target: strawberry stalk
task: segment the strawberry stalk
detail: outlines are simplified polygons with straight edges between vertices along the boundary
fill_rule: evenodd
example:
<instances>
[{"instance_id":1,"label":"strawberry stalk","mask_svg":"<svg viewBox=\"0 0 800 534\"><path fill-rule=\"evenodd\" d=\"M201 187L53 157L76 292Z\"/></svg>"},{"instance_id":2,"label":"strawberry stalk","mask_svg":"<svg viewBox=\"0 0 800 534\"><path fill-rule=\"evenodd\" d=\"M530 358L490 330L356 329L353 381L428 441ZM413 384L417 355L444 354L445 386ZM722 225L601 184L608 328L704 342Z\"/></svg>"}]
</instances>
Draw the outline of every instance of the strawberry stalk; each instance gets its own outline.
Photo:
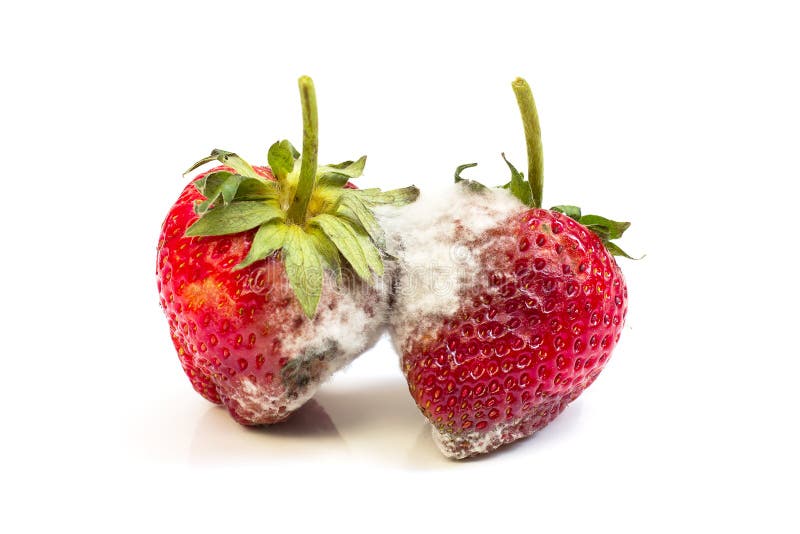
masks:
<instances>
[{"instance_id":1,"label":"strawberry stalk","mask_svg":"<svg viewBox=\"0 0 800 534\"><path fill-rule=\"evenodd\" d=\"M318 123L316 97L313 81L307 76L302 76L298 81L300 92L303 120L303 139L300 175L294 198L287 214L288 219L299 225L304 226L310 198L314 188L317 169L318 139Z\"/></svg>"},{"instance_id":2,"label":"strawberry stalk","mask_svg":"<svg viewBox=\"0 0 800 534\"><path fill-rule=\"evenodd\" d=\"M532 91L528 83L523 78L518 78L512 82L512 87L515 94L523 123L528 159L528 181L530 185L531 193L532 207L542 208L543 182L543 152L539 119Z\"/></svg>"},{"instance_id":3,"label":"strawberry stalk","mask_svg":"<svg viewBox=\"0 0 800 534\"><path fill-rule=\"evenodd\" d=\"M515 94L523 124L528 158L528 179L501 153L511 173L511 180L501 187L507 190L525 205L532 208L541 208L543 196L543 152L539 119L532 91L528 83L522 78L516 78L511 85ZM611 241L621 237L623 232L630 226L630 222L619 222L596 215L582 215L580 207L572 205L558 205L551 208L551 211L562 213L577 221L599 236L611 255L633 258ZM480 193L485 190L486 186L474 180L463 178L460 174L466 169L475 167L478 163L470 163L457 166L455 174L455 181L475 192Z\"/></svg>"},{"instance_id":4,"label":"strawberry stalk","mask_svg":"<svg viewBox=\"0 0 800 534\"><path fill-rule=\"evenodd\" d=\"M189 171L215 160L231 168L213 170L195 180L195 185L206 200L196 203L195 210L200 217L185 232L190 237L227 235L253 230L252 242L245 257L233 269L245 269L256 262L270 258L283 263L290 285L308 318L313 318L321 295L324 281L323 270L329 271L341 282L341 268L348 268L370 286L384 273L383 257L387 256L383 232L372 210L379 205L403 205L415 200L420 192L413 186L390 191L376 189L352 189L348 184L362 174L367 156L335 164L318 165L318 125L316 95L312 80L304 75L298 80L303 118L303 152L299 154L288 140L277 141L268 150L267 157L274 180L267 179L235 153L217 149L193 165Z\"/></svg>"}]
</instances>

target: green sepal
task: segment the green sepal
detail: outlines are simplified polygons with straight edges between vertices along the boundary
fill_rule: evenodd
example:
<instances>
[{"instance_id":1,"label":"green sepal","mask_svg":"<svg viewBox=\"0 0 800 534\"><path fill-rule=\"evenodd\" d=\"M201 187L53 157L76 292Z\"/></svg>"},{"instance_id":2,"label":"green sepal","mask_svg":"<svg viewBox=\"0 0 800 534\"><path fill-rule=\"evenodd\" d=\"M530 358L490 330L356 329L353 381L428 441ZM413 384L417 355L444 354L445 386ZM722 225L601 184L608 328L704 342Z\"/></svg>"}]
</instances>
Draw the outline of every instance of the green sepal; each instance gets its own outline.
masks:
<instances>
[{"instance_id":1,"label":"green sepal","mask_svg":"<svg viewBox=\"0 0 800 534\"><path fill-rule=\"evenodd\" d=\"M324 187L329 187L342 188L351 178L347 176L342 174L328 172L323 175L318 177L317 185Z\"/></svg>"},{"instance_id":2,"label":"green sepal","mask_svg":"<svg viewBox=\"0 0 800 534\"><path fill-rule=\"evenodd\" d=\"M463 182L468 180L461 177L461 173L466 169L476 167L479 163L467 163L469 164L464 164L457 166L454 175L454 179L455 183Z\"/></svg>"},{"instance_id":3,"label":"green sepal","mask_svg":"<svg viewBox=\"0 0 800 534\"><path fill-rule=\"evenodd\" d=\"M285 214L276 201L242 201L216 207L207 212L186 230L186 236L212 236L232 234L249 230L272 220L285 218Z\"/></svg>"},{"instance_id":4,"label":"green sepal","mask_svg":"<svg viewBox=\"0 0 800 534\"><path fill-rule=\"evenodd\" d=\"M277 199L279 194L277 182L270 181L260 178L242 177L235 196L235 200L262 200Z\"/></svg>"},{"instance_id":5,"label":"green sepal","mask_svg":"<svg viewBox=\"0 0 800 534\"><path fill-rule=\"evenodd\" d=\"M317 179L319 183L339 187L343 187L350 179L360 177L363 173L366 162L367 156L363 156L355 161L350 160L336 164L331 164L317 167Z\"/></svg>"},{"instance_id":6,"label":"green sepal","mask_svg":"<svg viewBox=\"0 0 800 534\"><path fill-rule=\"evenodd\" d=\"M411 187L385 192L346 189L348 181L363 174L366 157L323 166L317 165L318 139L316 96L312 80L305 75L298 80L303 114L303 151L302 156L286 139L269 146L267 157L274 179L261 177L251 165L234 153L216 149L187 169L186 174L207 163L218 161L228 168L207 173L194 184L204 198L195 204L199 217L185 232L186 236L216 236L252 231L253 238L245 256L233 269L241 269L270 257L283 263L287 277L298 302L307 316L312 319L320 300L327 269L335 273L337 280L342 281L343 263L347 263L356 275L373 285L375 276L384 274L383 252L376 243L383 243L383 233L371 208L380 205L405 205L419 197L418 189Z\"/></svg>"},{"instance_id":7,"label":"green sepal","mask_svg":"<svg viewBox=\"0 0 800 534\"><path fill-rule=\"evenodd\" d=\"M216 160L225 165L234 169L235 173L244 176L249 177L258 178L258 175L250 164L234 153L219 149L213 149L210 155L198 161L183 173L184 175L189 173L201 166L205 164Z\"/></svg>"},{"instance_id":8,"label":"green sepal","mask_svg":"<svg viewBox=\"0 0 800 534\"><path fill-rule=\"evenodd\" d=\"M550 208L550 210L566 215L571 218L579 222L581 218L581 210L579 207L570 205L558 205Z\"/></svg>"},{"instance_id":9,"label":"green sepal","mask_svg":"<svg viewBox=\"0 0 800 534\"><path fill-rule=\"evenodd\" d=\"M630 226L630 222L617 222L598 215L584 215L580 217L579 222L591 230L603 239L619 239Z\"/></svg>"},{"instance_id":10,"label":"green sepal","mask_svg":"<svg viewBox=\"0 0 800 534\"><path fill-rule=\"evenodd\" d=\"M384 272L384 266L379 249L366 232L359 228L355 227L348 227L350 231L356 239L365 258L367 264L371 271L379 276L383 276Z\"/></svg>"},{"instance_id":11,"label":"green sepal","mask_svg":"<svg viewBox=\"0 0 800 534\"><path fill-rule=\"evenodd\" d=\"M531 187L530 183L525 180L523 174L516 169L506 158L505 153L500 153L503 159L509 168L511 173L511 181L501 187L510 191L512 195L518 199L527 206L533 207L533 200Z\"/></svg>"},{"instance_id":12,"label":"green sepal","mask_svg":"<svg viewBox=\"0 0 800 534\"><path fill-rule=\"evenodd\" d=\"M549 209L552 211L561 213L577 221L598 236L608 251L614 256L621 256L635 260L642 258L635 258L629 255L611 240L620 238L623 234L630 226L630 222L619 222L600 216L591 214L585 215L581 215L581 210L578 206L568 205L557 205Z\"/></svg>"},{"instance_id":13,"label":"green sepal","mask_svg":"<svg viewBox=\"0 0 800 534\"><path fill-rule=\"evenodd\" d=\"M211 172L204 175L200 178L194 181L193 184L198 191L205 196L208 197L211 191L218 187L225 179L234 174L228 171L214 171L216 172Z\"/></svg>"},{"instance_id":14,"label":"green sepal","mask_svg":"<svg viewBox=\"0 0 800 534\"><path fill-rule=\"evenodd\" d=\"M350 194L356 195L360 198L369 206L387 205L398 206L406 205L415 201L419 196L420 192L418 188L414 186L407 187L386 191L382 191L378 188L362 189L349 191Z\"/></svg>"},{"instance_id":15,"label":"green sepal","mask_svg":"<svg viewBox=\"0 0 800 534\"><path fill-rule=\"evenodd\" d=\"M337 212L358 223L379 247L382 247L384 242L384 233L378 222L372 212L360 196L344 191L340 198L340 203Z\"/></svg>"},{"instance_id":16,"label":"green sepal","mask_svg":"<svg viewBox=\"0 0 800 534\"><path fill-rule=\"evenodd\" d=\"M507 165L511 173L511 180L499 188L508 190L513 196L529 207L533 207L534 202L531 185L524 177L523 173L519 172L514 165L509 162L504 153L500 154ZM455 182L460 183L467 187L474 192L484 192L489 188L477 181L462 178L461 174L465 169L477 166L477 163L470 163L457 166L455 173Z\"/></svg>"},{"instance_id":17,"label":"green sepal","mask_svg":"<svg viewBox=\"0 0 800 534\"><path fill-rule=\"evenodd\" d=\"M348 206L341 204L341 197L337 203L337 209L334 215L342 219L346 219L348 223L359 228L363 229L363 225L359 222L358 218L353 210Z\"/></svg>"},{"instance_id":18,"label":"green sepal","mask_svg":"<svg viewBox=\"0 0 800 534\"><path fill-rule=\"evenodd\" d=\"M325 265L335 274L337 283L341 283L342 279L341 261L341 257L338 250L334 244L320 228L312 226L306 229L307 234L313 238L316 250L319 252Z\"/></svg>"},{"instance_id":19,"label":"green sepal","mask_svg":"<svg viewBox=\"0 0 800 534\"><path fill-rule=\"evenodd\" d=\"M309 220L309 224L320 228L336 247L345 259L351 266L356 274L362 279L367 280L371 279L370 267L363 249L362 244L356 233L353 229L350 221L344 221L334 215L326 214L321 214ZM370 241L370 245L374 246Z\"/></svg>"},{"instance_id":20,"label":"green sepal","mask_svg":"<svg viewBox=\"0 0 800 534\"><path fill-rule=\"evenodd\" d=\"M361 176L365 167L367 156L363 155L355 161L349 160L336 164L331 164L320 166L319 170L326 172L332 169L338 173L345 174L353 178Z\"/></svg>"},{"instance_id":21,"label":"green sepal","mask_svg":"<svg viewBox=\"0 0 800 534\"><path fill-rule=\"evenodd\" d=\"M609 241L603 241L604 244L609 253L615 256L621 256L633 260L641 260L644 256L637 258L631 256L614 243Z\"/></svg>"},{"instance_id":22,"label":"green sepal","mask_svg":"<svg viewBox=\"0 0 800 534\"><path fill-rule=\"evenodd\" d=\"M199 192L205 196L205 200L195 205L195 212L201 216L222 196L224 206L235 200L264 200L277 198L276 184L260 178L251 178L225 171L218 171L208 174L193 183Z\"/></svg>"},{"instance_id":23,"label":"green sepal","mask_svg":"<svg viewBox=\"0 0 800 534\"><path fill-rule=\"evenodd\" d=\"M299 153L295 149L288 140L282 140L274 143L268 150L268 162L271 169L278 182L283 183L287 174L293 171L297 157L299 157Z\"/></svg>"},{"instance_id":24,"label":"green sepal","mask_svg":"<svg viewBox=\"0 0 800 534\"><path fill-rule=\"evenodd\" d=\"M315 241L297 225L285 226L286 230L285 242L282 247L285 269L291 286L304 312L309 319L313 318L321 295L324 275L321 260L321 256L315 247Z\"/></svg>"},{"instance_id":25,"label":"green sepal","mask_svg":"<svg viewBox=\"0 0 800 534\"><path fill-rule=\"evenodd\" d=\"M477 162L459 165L456 169L454 175L454 181L461 184L465 187L474 192L483 192L488 190L488 188L479 182L469 179L462 178L461 173L466 169L478 166Z\"/></svg>"},{"instance_id":26,"label":"green sepal","mask_svg":"<svg viewBox=\"0 0 800 534\"><path fill-rule=\"evenodd\" d=\"M234 267L235 271L246 267L255 262L266 258L283 247L286 237L288 227L280 220L273 220L261 225L254 236L253 240L247 255L241 262Z\"/></svg>"},{"instance_id":27,"label":"green sepal","mask_svg":"<svg viewBox=\"0 0 800 534\"><path fill-rule=\"evenodd\" d=\"M233 173L226 171L216 171L205 175L201 178L193 182L194 187L207 199L204 201L196 201L194 208L196 213L201 214L208 209L219 194L219 188ZM214 196L213 200L210 198Z\"/></svg>"},{"instance_id":28,"label":"green sepal","mask_svg":"<svg viewBox=\"0 0 800 534\"><path fill-rule=\"evenodd\" d=\"M204 179L198 180L204 183L195 185L207 199L195 205L195 212L200 215L204 214L221 196L222 198L222 205L227 205L231 203L235 197L243 177L239 175L224 171L219 171L206 176Z\"/></svg>"}]
</instances>

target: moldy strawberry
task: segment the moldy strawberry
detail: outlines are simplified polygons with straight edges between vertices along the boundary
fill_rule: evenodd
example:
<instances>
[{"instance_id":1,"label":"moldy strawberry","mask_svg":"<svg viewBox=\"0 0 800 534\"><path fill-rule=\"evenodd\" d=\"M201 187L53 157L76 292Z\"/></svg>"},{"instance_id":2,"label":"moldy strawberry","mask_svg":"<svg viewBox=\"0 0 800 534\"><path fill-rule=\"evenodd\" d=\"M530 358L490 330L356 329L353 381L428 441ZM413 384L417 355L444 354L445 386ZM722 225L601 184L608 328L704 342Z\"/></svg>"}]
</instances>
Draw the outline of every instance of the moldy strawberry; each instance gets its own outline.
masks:
<instances>
[{"instance_id":1,"label":"moldy strawberry","mask_svg":"<svg viewBox=\"0 0 800 534\"><path fill-rule=\"evenodd\" d=\"M626 255L614 242L630 225L594 215L583 215L576 206L557 206L547 210L541 208L543 181L542 149L538 118L530 87L519 78L512 83L522 115L528 150L528 180L507 160L512 180L501 188L490 189L477 182L463 179L460 173L476 164L458 166L452 191L438 198L423 196L407 209L386 218L399 245L398 278L391 321L393 338L410 391L419 408L432 425L434 439L445 455L458 459L481 454L534 433L554 419L591 384L606 365L620 336L627 310L628 294L623 275L613 256Z\"/></svg>"},{"instance_id":2,"label":"moldy strawberry","mask_svg":"<svg viewBox=\"0 0 800 534\"><path fill-rule=\"evenodd\" d=\"M187 173L214 160L223 164L193 178L166 216L158 245L157 276L160 299L179 360L194 389L209 401L224 404L236 421L248 425L281 422L313 395L318 385L369 347L378 338L388 310L387 289L383 282L384 234L372 211L377 205L401 205L413 201L419 192L413 187L384 192L377 189L356 189L349 181L361 175L366 158L326 166L317 165L318 136L316 98L312 80L303 76L299 81L304 123L302 155L286 140L271 145L267 156L269 167L252 166L234 153L217 149L191 167Z\"/></svg>"}]
</instances>

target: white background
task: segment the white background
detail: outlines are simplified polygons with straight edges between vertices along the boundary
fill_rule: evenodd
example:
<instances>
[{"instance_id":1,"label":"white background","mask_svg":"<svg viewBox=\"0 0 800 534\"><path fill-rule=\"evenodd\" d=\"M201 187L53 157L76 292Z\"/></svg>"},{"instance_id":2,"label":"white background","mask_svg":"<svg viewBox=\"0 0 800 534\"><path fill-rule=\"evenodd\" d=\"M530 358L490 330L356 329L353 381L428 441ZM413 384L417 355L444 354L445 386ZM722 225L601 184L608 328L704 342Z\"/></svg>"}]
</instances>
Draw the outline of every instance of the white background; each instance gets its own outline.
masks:
<instances>
[{"instance_id":1,"label":"white background","mask_svg":"<svg viewBox=\"0 0 800 534\"><path fill-rule=\"evenodd\" d=\"M2 8L2 146L2 412L0 526L3 531L224 531L383 530L664 532L797 532L798 470L798 261L796 223L800 105L798 17L790 2L471 3L252 2L73 2L17 2ZM450 181L456 164L479 161L472 175L499 185L508 179L500 151L524 168L524 142L510 81L524 75L534 88L544 132L547 205L569 203L634 223L621 244L644 261L621 261L630 290L630 313L620 344L604 373L561 417L538 435L479 460L457 463L441 458L403 382L395 356L386 340L338 375L290 423L261 430L244 430L191 390L171 346L154 285L155 248L161 220L185 183L182 170L215 146L236 151L254 163L265 163L268 144L285 137L300 143L300 116L296 80L301 73L313 76L319 96L322 162L370 155L363 184L389 188L413 183L432 193Z\"/></svg>"}]
</instances>

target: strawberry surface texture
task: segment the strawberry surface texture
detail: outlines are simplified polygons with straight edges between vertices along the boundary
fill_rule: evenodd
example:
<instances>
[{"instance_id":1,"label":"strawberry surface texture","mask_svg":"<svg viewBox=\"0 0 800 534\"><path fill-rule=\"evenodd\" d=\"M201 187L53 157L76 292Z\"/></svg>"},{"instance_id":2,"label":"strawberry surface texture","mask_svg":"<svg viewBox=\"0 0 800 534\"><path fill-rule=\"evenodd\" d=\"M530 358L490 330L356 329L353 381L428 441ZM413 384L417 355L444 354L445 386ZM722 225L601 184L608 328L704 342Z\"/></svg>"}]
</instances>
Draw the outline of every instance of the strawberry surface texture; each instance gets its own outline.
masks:
<instances>
[{"instance_id":1,"label":"strawberry surface texture","mask_svg":"<svg viewBox=\"0 0 800 534\"><path fill-rule=\"evenodd\" d=\"M404 254L392 318L393 334L410 391L420 409L433 425L435 441L447 456L461 458L486 452L531 434L555 418L593 382L607 362L621 332L627 309L627 289L620 269L597 235L566 215L544 209L529 209L503 190L469 191L464 184L454 184L451 192L432 202L450 208L418 232L410 232L417 211L438 210L423 198L393 223L402 229L406 250L440 250L439 264L431 264L431 255Z\"/></svg>"},{"instance_id":2,"label":"strawberry surface texture","mask_svg":"<svg viewBox=\"0 0 800 534\"><path fill-rule=\"evenodd\" d=\"M184 233L197 218L193 206L204 198L194 185L195 179L184 190L164 221L159 244L157 274L161 304L168 318L170 333L182 366L196 391L211 402L224 404L238 422L249 425L280 422L312 396L318 385L374 343L380 334L387 310L386 290L382 283L372 287L351 277L344 289L329 279L322 292L316 316L309 321L294 297L282 262L273 256L239 270L232 269L245 258L256 230L221 236L189 237ZM262 177L273 179L269 168L253 167ZM228 168L218 167L195 178Z\"/></svg>"},{"instance_id":3,"label":"strawberry surface texture","mask_svg":"<svg viewBox=\"0 0 800 534\"><path fill-rule=\"evenodd\" d=\"M541 134L532 91L522 78L512 82L523 122L528 158L527 177L503 156L511 174L511 181L493 189L461 175L477 163L457 166L453 184L439 194L420 194L414 186L389 191L356 188L352 181L361 176L367 156L330 165L317 165L318 131L315 90L309 77L299 79L303 119L303 153L286 140L275 142L266 153L269 166L252 166L237 155L218 148L192 166L187 173L214 161L221 164L191 179L165 218L159 240L156 270L160 300L181 365L195 390L210 402L224 404L234 419L245 426L282 422L307 401L324 381L374 344L387 324L411 395L424 417L431 423L434 442L447 457L461 459L489 452L537 432L558 416L591 385L606 366L620 338L628 309L628 289L615 257L631 257L614 242L631 226L565 204L542 209L543 169Z\"/></svg>"},{"instance_id":4,"label":"strawberry surface texture","mask_svg":"<svg viewBox=\"0 0 800 534\"><path fill-rule=\"evenodd\" d=\"M452 188L436 196L423 194L418 202L401 210L387 208L383 216L396 241L397 257L390 324L410 393L423 415L432 423L434 441L446 456L459 459L485 453L538 431L554 419L592 383L607 364L622 330L628 307L628 289L614 256L630 257L613 242L631 225L596 215L583 215L578 206L562 205L542 210L543 172L541 133L533 95L526 81L517 78L512 84L522 116L528 156L527 178L502 155L511 173L511 181L495 189L461 176L476 163L458 166Z\"/></svg>"},{"instance_id":5,"label":"strawberry surface texture","mask_svg":"<svg viewBox=\"0 0 800 534\"><path fill-rule=\"evenodd\" d=\"M267 152L268 167L254 167L234 153L217 149L193 165L188 172L214 161L223 164L193 178L165 217L158 245L156 273L160 300L180 362L194 389L208 401L224 404L234 419L246 426L281 422L311 397L322 382L373 344L378 339L386 320L389 293L384 283L385 235L372 210L378 206L399 206L414 201L419 191L413 186L391 191L356 188L350 181L361 176L367 156L330 165L317 165L318 127L315 89L309 77L298 80L303 114L303 152L298 152L288 140L275 142Z\"/></svg>"}]
</instances>

